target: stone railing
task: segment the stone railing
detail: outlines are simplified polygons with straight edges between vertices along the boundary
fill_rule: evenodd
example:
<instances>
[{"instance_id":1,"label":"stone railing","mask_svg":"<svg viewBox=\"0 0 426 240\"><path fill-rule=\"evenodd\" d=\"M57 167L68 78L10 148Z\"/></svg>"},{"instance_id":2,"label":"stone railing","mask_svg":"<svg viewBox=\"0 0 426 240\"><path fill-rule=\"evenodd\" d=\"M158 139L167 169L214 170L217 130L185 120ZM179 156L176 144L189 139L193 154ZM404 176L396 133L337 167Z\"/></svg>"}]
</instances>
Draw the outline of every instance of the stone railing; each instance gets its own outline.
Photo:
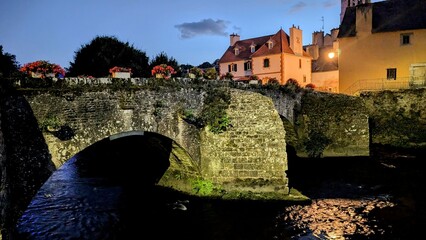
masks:
<instances>
[{"instance_id":1,"label":"stone railing","mask_svg":"<svg viewBox=\"0 0 426 240\"><path fill-rule=\"evenodd\" d=\"M426 78L422 77L421 78L417 77L418 78L408 77L399 77L394 80L385 78L375 79L369 79L359 80L353 84L343 92L350 95L355 95L361 92L366 91L372 91L393 90L413 88L419 88L426 87Z\"/></svg>"}]
</instances>

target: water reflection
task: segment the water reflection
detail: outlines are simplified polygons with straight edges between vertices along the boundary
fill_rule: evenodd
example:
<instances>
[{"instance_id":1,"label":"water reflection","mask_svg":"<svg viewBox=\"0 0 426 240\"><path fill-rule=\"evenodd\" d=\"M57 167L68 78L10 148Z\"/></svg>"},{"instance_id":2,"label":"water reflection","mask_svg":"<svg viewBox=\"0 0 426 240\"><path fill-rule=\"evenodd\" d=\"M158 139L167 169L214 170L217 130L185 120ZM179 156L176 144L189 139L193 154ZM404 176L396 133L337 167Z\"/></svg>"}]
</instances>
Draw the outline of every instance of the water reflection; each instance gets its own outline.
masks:
<instances>
[{"instance_id":1,"label":"water reflection","mask_svg":"<svg viewBox=\"0 0 426 240\"><path fill-rule=\"evenodd\" d=\"M235 239L274 239L274 216L286 206L281 202L272 203L248 201L224 201L195 198L175 192L165 188L155 187L148 189L137 188L129 192L129 189L104 178L86 177L81 176L76 159L71 159L60 170L56 171L40 190L17 224L18 235L17 239L30 239L34 240L59 239L133 239L137 236L143 239Z\"/></svg>"},{"instance_id":2,"label":"water reflection","mask_svg":"<svg viewBox=\"0 0 426 240\"><path fill-rule=\"evenodd\" d=\"M313 162L300 160L290 166L295 172L290 173L290 183L295 187L313 199L311 203L297 204L282 202L239 201L226 201L195 198L153 185L142 185L122 180L113 174L119 172L106 169L106 173L100 173L90 164L80 162L84 157L77 156L69 161L45 183L22 216L17 225L18 239L117 239L152 238L157 239L256 240L353 239L411 239L418 234L417 230L426 227L425 202L422 195L425 177L424 170L419 167L422 161L395 161L384 164L366 159L353 158L341 159L317 159ZM134 167L131 172L133 180L137 178L138 169ZM333 170L336 166L340 171Z\"/></svg>"},{"instance_id":3,"label":"water reflection","mask_svg":"<svg viewBox=\"0 0 426 240\"><path fill-rule=\"evenodd\" d=\"M293 173L292 177L294 185L305 194L312 198L312 203L307 205L295 205L286 207L284 211L277 216L277 227L287 230L284 235L279 235L276 239L381 239L385 240L402 239L417 239L418 231L426 227L426 202L421 194L425 189L423 183L426 176L422 164L422 157L425 153L407 153L400 155L392 152L392 156L386 155L386 152L381 152L380 156L374 155L368 158L297 159L296 163L292 162Z\"/></svg>"},{"instance_id":4,"label":"water reflection","mask_svg":"<svg viewBox=\"0 0 426 240\"><path fill-rule=\"evenodd\" d=\"M303 206L290 206L285 209L285 213L279 219L285 222L289 228L296 232L300 232L295 236L300 237L310 235L319 239L344 239L354 235L371 236L376 234L380 235L384 233L385 229L381 228L368 219L369 213L373 210L377 208L381 209L387 207L393 207L395 204L388 200L386 196L380 196L376 198L364 199L318 199L313 201L311 205Z\"/></svg>"},{"instance_id":5,"label":"water reflection","mask_svg":"<svg viewBox=\"0 0 426 240\"><path fill-rule=\"evenodd\" d=\"M80 178L75 163L76 159L71 159L64 166L54 173L50 179L44 184L18 222L17 228L21 239L109 239L114 238L114 232L120 232L120 209L118 205L122 197L123 190L120 186L112 184L106 180L101 178Z\"/></svg>"}]
</instances>

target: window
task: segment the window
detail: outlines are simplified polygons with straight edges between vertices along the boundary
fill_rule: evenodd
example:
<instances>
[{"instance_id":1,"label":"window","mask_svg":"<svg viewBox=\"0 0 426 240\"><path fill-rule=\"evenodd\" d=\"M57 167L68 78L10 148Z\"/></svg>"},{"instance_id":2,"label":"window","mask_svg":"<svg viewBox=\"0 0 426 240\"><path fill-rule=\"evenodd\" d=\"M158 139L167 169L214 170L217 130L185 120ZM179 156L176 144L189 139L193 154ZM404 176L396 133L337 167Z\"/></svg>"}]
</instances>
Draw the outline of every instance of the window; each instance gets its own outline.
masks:
<instances>
[{"instance_id":1,"label":"window","mask_svg":"<svg viewBox=\"0 0 426 240\"><path fill-rule=\"evenodd\" d=\"M404 33L400 35L400 44L403 45L410 45L411 43L412 37L411 39L412 33Z\"/></svg>"},{"instance_id":2,"label":"window","mask_svg":"<svg viewBox=\"0 0 426 240\"><path fill-rule=\"evenodd\" d=\"M273 47L273 43L270 39L267 43L268 49L272 49Z\"/></svg>"},{"instance_id":3,"label":"window","mask_svg":"<svg viewBox=\"0 0 426 240\"><path fill-rule=\"evenodd\" d=\"M267 58L265 58L263 62L263 66L264 68L268 68L270 65L270 60Z\"/></svg>"},{"instance_id":4,"label":"window","mask_svg":"<svg viewBox=\"0 0 426 240\"><path fill-rule=\"evenodd\" d=\"M306 79L307 81L306 76L306 75L303 75L303 82L306 83Z\"/></svg>"},{"instance_id":5,"label":"window","mask_svg":"<svg viewBox=\"0 0 426 240\"><path fill-rule=\"evenodd\" d=\"M248 61L244 63L244 71L248 71L251 70L251 63L252 62Z\"/></svg>"},{"instance_id":6,"label":"window","mask_svg":"<svg viewBox=\"0 0 426 240\"><path fill-rule=\"evenodd\" d=\"M254 53L255 51L255 45L251 45L250 47L251 51L251 53Z\"/></svg>"},{"instance_id":7,"label":"window","mask_svg":"<svg viewBox=\"0 0 426 240\"><path fill-rule=\"evenodd\" d=\"M237 55L239 54L239 48L234 48L234 52L236 56Z\"/></svg>"},{"instance_id":8,"label":"window","mask_svg":"<svg viewBox=\"0 0 426 240\"><path fill-rule=\"evenodd\" d=\"M228 72L237 72L237 64L229 64L228 67Z\"/></svg>"},{"instance_id":9,"label":"window","mask_svg":"<svg viewBox=\"0 0 426 240\"><path fill-rule=\"evenodd\" d=\"M388 68L387 71L387 79L390 80L396 80L396 75L397 69L395 68Z\"/></svg>"},{"instance_id":10,"label":"window","mask_svg":"<svg viewBox=\"0 0 426 240\"><path fill-rule=\"evenodd\" d=\"M303 68L302 67L302 61L303 60L299 59L299 69Z\"/></svg>"}]
</instances>

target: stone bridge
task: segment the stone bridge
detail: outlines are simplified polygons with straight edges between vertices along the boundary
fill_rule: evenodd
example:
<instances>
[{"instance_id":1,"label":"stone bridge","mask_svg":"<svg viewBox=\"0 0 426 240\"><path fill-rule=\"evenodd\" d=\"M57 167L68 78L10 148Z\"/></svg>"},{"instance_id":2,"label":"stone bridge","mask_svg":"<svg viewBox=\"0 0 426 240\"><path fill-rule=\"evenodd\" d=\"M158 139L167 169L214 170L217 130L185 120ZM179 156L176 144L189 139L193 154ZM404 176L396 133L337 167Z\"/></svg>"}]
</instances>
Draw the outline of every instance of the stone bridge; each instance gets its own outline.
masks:
<instances>
[{"instance_id":1,"label":"stone bridge","mask_svg":"<svg viewBox=\"0 0 426 240\"><path fill-rule=\"evenodd\" d=\"M145 136L155 149L164 149L164 153L169 155L170 166L159 184L191 192L190 185L184 180L197 179L209 180L228 189L247 190L257 192L287 194L289 190L287 175L287 146L291 145L299 156L369 156L369 142L392 144L398 143L402 139L424 146L424 110L419 102L424 102L426 90L409 93L397 93L397 97L385 92L385 98L366 95L364 99L340 95L303 92L297 94L259 88L240 90L225 84L215 84L210 81L193 85L153 84L148 82L144 85L112 84L89 86L85 83L69 87L27 88L7 88L0 82L0 229L12 226L20 212L25 209L32 197L53 171L73 156L96 143L136 136ZM215 94L215 90L219 90L220 95L229 95L230 101L226 105L226 119L220 119L219 123L227 125L226 131L213 133L208 126L201 126L196 120L205 117L205 109L212 106L205 103ZM403 119L397 129L393 129L396 117L383 120L383 116L396 116ZM405 124L407 120L419 122L417 131L412 130L414 124ZM421 137L409 135L418 132ZM383 122L388 124L378 130ZM376 103L387 100L383 105ZM381 110L381 105L389 107Z\"/></svg>"},{"instance_id":2,"label":"stone bridge","mask_svg":"<svg viewBox=\"0 0 426 240\"><path fill-rule=\"evenodd\" d=\"M171 139L170 160L171 166L159 184L171 185L175 188L187 188L188 184L179 184L175 180L203 178L231 189L237 182L239 187L248 187L250 191L288 193L286 144L284 127L271 99L257 93L224 87L224 91L230 94L230 103L226 111L229 122L229 126L226 131L219 133L210 132L208 127L201 127L188 120L188 115L199 118L205 106L205 99L209 97L209 92L202 89L190 88L151 90L147 89L131 90L113 90L109 89L77 92L31 91L23 93L30 106L40 126L45 129L43 135L55 166L60 167L66 160L91 145L105 138L147 133L157 133ZM180 189L189 191L192 189ZM254 187L253 182L257 183Z\"/></svg>"}]
</instances>

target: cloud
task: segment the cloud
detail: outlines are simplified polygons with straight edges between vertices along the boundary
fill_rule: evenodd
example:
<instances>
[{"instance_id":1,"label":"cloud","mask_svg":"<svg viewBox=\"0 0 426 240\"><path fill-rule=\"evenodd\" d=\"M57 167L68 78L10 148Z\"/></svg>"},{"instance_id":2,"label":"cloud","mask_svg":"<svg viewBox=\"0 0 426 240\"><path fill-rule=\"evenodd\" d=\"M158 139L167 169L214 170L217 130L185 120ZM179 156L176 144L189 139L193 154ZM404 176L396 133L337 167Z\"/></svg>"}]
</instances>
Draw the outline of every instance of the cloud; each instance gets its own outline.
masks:
<instances>
[{"instance_id":1,"label":"cloud","mask_svg":"<svg viewBox=\"0 0 426 240\"><path fill-rule=\"evenodd\" d=\"M323 2L323 6L327 8L337 6L335 5L339 4L339 1L337 0L327 0Z\"/></svg>"},{"instance_id":2,"label":"cloud","mask_svg":"<svg viewBox=\"0 0 426 240\"><path fill-rule=\"evenodd\" d=\"M306 7L307 7L307 4L305 2L301 1L300 1L294 5L290 8L289 12L292 13L298 12L302 10Z\"/></svg>"},{"instance_id":3,"label":"cloud","mask_svg":"<svg viewBox=\"0 0 426 240\"><path fill-rule=\"evenodd\" d=\"M226 30L228 23L227 21L221 20L205 19L198 22L184 23L175 26L180 32L182 38L192 38L201 35L210 35L227 36L228 34Z\"/></svg>"},{"instance_id":4,"label":"cloud","mask_svg":"<svg viewBox=\"0 0 426 240\"><path fill-rule=\"evenodd\" d=\"M240 33L242 29L241 28L237 26L233 26L233 28L236 33Z\"/></svg>"}]
</instances>

